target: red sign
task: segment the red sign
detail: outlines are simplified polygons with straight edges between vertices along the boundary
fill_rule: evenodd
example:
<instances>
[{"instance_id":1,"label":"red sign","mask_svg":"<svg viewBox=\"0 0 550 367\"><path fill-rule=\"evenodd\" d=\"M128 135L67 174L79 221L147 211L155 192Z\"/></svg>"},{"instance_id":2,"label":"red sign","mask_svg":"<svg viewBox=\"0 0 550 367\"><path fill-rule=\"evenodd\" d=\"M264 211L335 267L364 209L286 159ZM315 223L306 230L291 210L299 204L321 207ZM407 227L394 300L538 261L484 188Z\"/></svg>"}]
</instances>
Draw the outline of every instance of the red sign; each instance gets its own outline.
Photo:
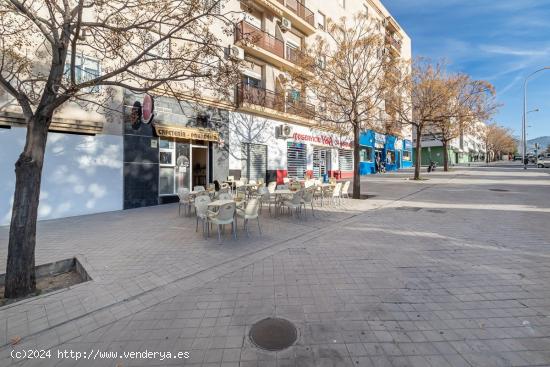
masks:
<instances>
[{"instance_id":1,"label":"red sign","mask_svg":"<svg viewBox=\"0 0 550 367\"><path fill-rule=\"evenodd\" d=\"M293 134L293 139L299 141L303 141L315 143L334 147L345 148L352 148L352 145L350 141L344 141L340 139L335 139L331 136L327 135L311 135L296 133Z\"/></svg>"},{"instance_id":2,"label":"red sign","mask_svg":"<svg viewBox=\"0 0 550 367\"><path fill-rule=\"evenodd\" d=\"M146 94L144 97L142 107L142 114L143 122L147 124L151 122L154 115L154 103L153 99L150 95Z\"/></svg>"}]
</instances>

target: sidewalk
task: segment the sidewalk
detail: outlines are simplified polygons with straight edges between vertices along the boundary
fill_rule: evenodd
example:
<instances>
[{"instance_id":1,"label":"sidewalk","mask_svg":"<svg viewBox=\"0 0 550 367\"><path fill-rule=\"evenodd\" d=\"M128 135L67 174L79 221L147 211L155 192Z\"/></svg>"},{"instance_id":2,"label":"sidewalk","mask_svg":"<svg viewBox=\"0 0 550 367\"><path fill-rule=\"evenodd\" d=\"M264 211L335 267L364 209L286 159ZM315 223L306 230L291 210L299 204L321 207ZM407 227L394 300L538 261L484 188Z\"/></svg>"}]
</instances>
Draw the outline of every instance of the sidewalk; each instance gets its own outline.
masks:
<instances>
[{"instance_id":1,"label":"sidewalk","mask_svg":"<svg viewBox=\"0 0 550 367\"><path fill-rule=\"evenodd\" d=\"M177 218L177 207L171 205L40 223L37 264L77 254L94 280L71 289L0 309L0 319L6 329L4 345L14 335L24 336L17 349L28 347L119 351L140 349L189 351L191 358L184 364L209 366L330 365L453 365L542 365L550 363L550 305L548 227L550 178L546 172L473 168L429 175L429 181L415 182L405 180L405 173L367 177L363 184L373 199L347 202L342 208L324 208L315 219L296 223L286 218L272 219L264 212L262 238L253 232L248 240L241 230L238 242L229 239L220 247L216 240L204 241L194 230L194 220ZM262 352L252 346L245 336L251 323L276 314L297 324L300 335L297 345L279 353ZM122 365L181 365L182 361L124 360ZM117 365L113 361L64 361L62 365ZM11 365L10 346L3 347L1 365ZM0 243L5 256L7 228L0 228ZM44 365L31 360L23 365Z\"/></svg>"}]
</instances>

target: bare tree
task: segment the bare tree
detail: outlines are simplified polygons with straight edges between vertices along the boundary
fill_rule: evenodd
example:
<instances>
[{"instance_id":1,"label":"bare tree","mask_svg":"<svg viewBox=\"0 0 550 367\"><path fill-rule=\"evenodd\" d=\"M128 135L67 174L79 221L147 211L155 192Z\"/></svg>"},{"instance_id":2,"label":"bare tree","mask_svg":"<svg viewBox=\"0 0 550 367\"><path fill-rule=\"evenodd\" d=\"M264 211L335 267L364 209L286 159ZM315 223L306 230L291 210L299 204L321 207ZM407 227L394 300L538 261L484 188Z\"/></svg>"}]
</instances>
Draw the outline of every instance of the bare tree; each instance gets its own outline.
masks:
<instances>
[{"instance_id":1,"label":"bare tree","mask_svg":"<svg viewBox=\"0 0 550 367\"><path fill-rule=\"evenodd\" d=\"M449 100L442 106L443 110L440 114L439 118L432 121L429 127L429 133L437 139L441 141L443 147L444 171L449 171L449 163L448 148L451 141L465 135L475 135L480 121L487 121L496 111L498 106L495 101L495 89L491 84L485 81L473 80L467 74L457 74L448 76L443 75L442 80L446 89L445 92Z\"/></svg>"},{"instance_id":2,"label":"bare tree","mask_svg":"<svg viewBox=\"0 0 550 367\"><path fill-rule=\"evenodd\" d=\"M386 45L377 20L371 20L365 13L359 13L350 19L344 17L337 21L327 20L327 37L318 36L314 46L309 52L307 60L316 60L309 67L314 69L315 78L308 81L307 85L314 95L318 103L315 114L321 126L334 128L338 130L353 133L354 149L353 198L360 199L359 150L360 132L375 125L382 125L381 114L383 110L386 93L386 74L394 61L386 53Z\"/></svg>"},{"instance_id":3,"label":"bare tree","mask_svg":"<svg viewBox=\"0 0 550 367\"><path fill-rule=\"evenodd\" d=\"M396 83L392 83L391 88L394 97L388 99L401 122L412 126L416 135L416 151L414 180L420 179L422 135L429 131L430 126L436 121L440 121L448 116L448 112L445 108L449 100L449 92L444 80L444 71L445 67L443 62L432 63L426 59L418 59L411 63L402 63L399 67L400 72Z\"/></svg>"},{"instance_id":4,"label":"bare tree","mask_svg":"<svg viewBox=\"0 0 550 367\"><path fill-rule=\"evenodd\" d=\"M113 88L125 88L135 92L191 96L196 97L205 91L228 91L227 85L233 83L238 67L236 63L225 58L222 40L211 31L212 24L229 33L232 29L230 14L222 14L222 0L109 0L5 0L0 3L0 86L16 99L27 126L26 142L23 151L15 165L16 183L10 231L5 288L5 296L9 298L24 296L35 290L34 258L36 225L42 169L48 132L54 113L66 102L78 101L87 105L104 103L110 100ZM102 67L101 75L87 74L78 58L83 54L98 60Z\"/></svg>"},{"instance_id":5,"label":"bare tree","mask_svg":"<svg viewBox=\"0 0 550 367\"><path fill-rule=\"evenodd\" d=\"M488 163L501 158L503 154L509 154L517 151L517 141L513 136L511 130L503 127L495 123L487 125L485 137L486 149L486 162Z\"/></svg>"}]
</instances>

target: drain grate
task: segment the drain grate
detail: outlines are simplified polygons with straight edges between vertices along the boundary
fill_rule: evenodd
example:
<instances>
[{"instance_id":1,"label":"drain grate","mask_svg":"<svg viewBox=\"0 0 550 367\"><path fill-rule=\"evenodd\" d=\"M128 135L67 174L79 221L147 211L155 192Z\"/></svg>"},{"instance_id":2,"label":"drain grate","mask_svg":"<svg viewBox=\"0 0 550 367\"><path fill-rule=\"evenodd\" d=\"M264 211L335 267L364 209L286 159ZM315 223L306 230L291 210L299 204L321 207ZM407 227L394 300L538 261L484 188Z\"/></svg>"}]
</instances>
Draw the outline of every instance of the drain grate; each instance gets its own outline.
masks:
<instances>
[{"instance_id":1,"label":"drain grate","mask_svg":"<svg viewBox=\"0 0 550 367\"><path fill-rule=\"evenodd\" d=\"M283 350L291 346L297 340L297 331L294 325L289 320L278 318L266 318L256 323L251 327L249 335L253 344L262 349L270 351L278 351Z\"/></svg>"},{"instance_id":2,"label":"drain grate","mask_svg":"<svg viewBox=\"0 0 550 367\"><path fill-rule=\"evenodd\" d=\"M489 189L489 191L498 192L509 192L509 190L503 189L499 189L493 188L495 189Z\"/></svg>"},{"instance_id":3,"label":"drain grate","mask_svg":"<svg viewBox=\"0 0 550 367\"><path fill-rule=\"evenodd\" d=\"M433 209L429 209L431 210L426 210L431 213L441 214L445 214L446 212L445 210Z\"/></svg>"}]
</instances>

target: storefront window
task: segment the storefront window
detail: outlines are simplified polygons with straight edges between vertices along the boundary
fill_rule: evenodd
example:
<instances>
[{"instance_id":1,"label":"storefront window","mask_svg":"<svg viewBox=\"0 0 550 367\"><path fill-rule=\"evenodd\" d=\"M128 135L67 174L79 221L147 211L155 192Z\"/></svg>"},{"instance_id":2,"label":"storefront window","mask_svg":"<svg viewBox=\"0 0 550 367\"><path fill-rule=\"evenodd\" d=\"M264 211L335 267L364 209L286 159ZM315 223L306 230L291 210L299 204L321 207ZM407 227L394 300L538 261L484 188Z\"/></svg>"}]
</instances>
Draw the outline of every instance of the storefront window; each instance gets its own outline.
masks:
<instances>
[{"instance_id":1,"label":"storefront window","mask_svg":"<svg viewBox=\"0 0 550 367\"><path fill-rule=\"evenodd\" d=\"M350 150L339 149L338 151L339 161L339 167L340 171L352 171L354 170L353 163L353 152L354 151Z\"/></svg>"},{"instance_id":2,"label":"storefront window","mask_svg":"<svg viewBox=\"0 0 550 367\"><path fill-rule=\"evenodd\" d=\"M360 150L360 161L363 162L372 162L372 150L374 150L370 147L361 147Z\"/></svg>"},{"instance_id":3,"label":"storefront window","mask_svg":"<svg viewBox=\"0 0 550 367\"><path fill-rule=\"evenodd\" d=\"M386 156L386 163L389 164L394 164L395 162L395 152L393 151L387 151Z\"/></svg>"},{"instance_id":4,"label":"storefront window","mask_svg":"<svg viewBox=\"0 0 550 367\"><path fill-rule=\"evenodd\" d=\"M406 161L411 161L411 152L409 151L404 151L402 152L403 160Z\"/></svg>"},{"instance_id":5,"label":"storefront window","mask_svg":"<svg viewBox=\"0 0 550 367\"><path fill-rule=\"evenodd\" d=\"M161 167L159 174L159 195L169 195L174 194L175 190L174 183L175 182L174 169L173 167Z\"/></svg>"}]
</instances>

